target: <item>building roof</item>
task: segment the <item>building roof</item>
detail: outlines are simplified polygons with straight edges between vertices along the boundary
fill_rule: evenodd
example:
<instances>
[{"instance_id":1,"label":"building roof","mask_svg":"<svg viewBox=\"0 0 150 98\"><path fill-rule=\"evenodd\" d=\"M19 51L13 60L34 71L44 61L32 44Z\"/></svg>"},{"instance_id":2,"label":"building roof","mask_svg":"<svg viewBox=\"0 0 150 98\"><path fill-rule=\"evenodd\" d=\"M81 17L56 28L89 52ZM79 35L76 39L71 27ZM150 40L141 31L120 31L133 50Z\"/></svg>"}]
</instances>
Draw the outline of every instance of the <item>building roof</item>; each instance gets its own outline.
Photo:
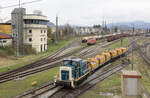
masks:
<instances>
[{"instance_id":1,"label":"building roof","mask_svg":"<svg viewBox=\"0 0 150 98\"><path fill-rule=\"evenodd\" d=\"M11 23L0 23L0 25L11 25Z\"/></svg>"},{"instance_id":2,"label":"building roof","mask_svg":"<svg viewBox=\"0 0 150 98\"><path fill-rule=\"evenodd\" d=\"M141 74L139 72L135 71L133 71L123 70L122 73L123 77L126 78L141 78Z\"/></svg>"},{"instance_id":3,"label":"building roof","mask_svg":"<svg viewBox=\"0 0 150 98\"><path fill-rule=\"evenodd\" d=\"M3 33L0 32L0 39L11 39L12 37L10 35Z\"/></svg>"},{"instance_id":4,"label":"building roof","mask_svg":"<svg viewBox=\"0 0 150 98\"><path fill-rule=\"evenodd\" d=\"M31 19L42 20L49 21L47 17L42 15L34 14L24 14L23 19Z\"/></svg>"}]
</instances>

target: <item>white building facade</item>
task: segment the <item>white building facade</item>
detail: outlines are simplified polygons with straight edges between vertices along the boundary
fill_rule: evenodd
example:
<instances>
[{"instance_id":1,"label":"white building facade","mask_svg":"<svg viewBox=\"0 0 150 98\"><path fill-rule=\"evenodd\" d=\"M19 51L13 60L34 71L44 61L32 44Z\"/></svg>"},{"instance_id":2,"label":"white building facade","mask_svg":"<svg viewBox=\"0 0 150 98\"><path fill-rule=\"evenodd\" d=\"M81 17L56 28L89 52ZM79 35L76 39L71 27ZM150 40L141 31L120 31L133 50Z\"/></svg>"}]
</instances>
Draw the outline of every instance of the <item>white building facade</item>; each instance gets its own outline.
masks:
<instances>
[{"instance_id":1,"label":"white building facade","mask_svg":"<svg viewBox=\"0 0 150 98\"><path fill-rule=\"evenodd\" d=\"M34 48L37 52L43 52L47 50L47 24L48 20L46 16L39 15L35 14L27 14L23 16L24 22L24 44L27 45L31 45L33 49Z\"/></svg>"}]
</instances>

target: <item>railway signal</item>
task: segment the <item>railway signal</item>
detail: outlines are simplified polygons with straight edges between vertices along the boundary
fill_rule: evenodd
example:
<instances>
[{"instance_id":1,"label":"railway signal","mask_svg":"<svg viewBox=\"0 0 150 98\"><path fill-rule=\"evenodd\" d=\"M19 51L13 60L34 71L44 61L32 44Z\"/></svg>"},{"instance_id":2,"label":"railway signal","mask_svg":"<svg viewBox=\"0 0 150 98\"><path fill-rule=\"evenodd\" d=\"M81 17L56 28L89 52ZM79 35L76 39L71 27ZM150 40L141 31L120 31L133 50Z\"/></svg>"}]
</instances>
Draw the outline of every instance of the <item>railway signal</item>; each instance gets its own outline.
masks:
<instances>
[{"instance_id":1,"label":"railway signal","mask_svg":"<svg viewBox=\"0 0 150 98\"><path fill-rule=\"evenodd\" d=\"M131 62L131 58L129 56L128 59L127 59L130 64Z\"/></svg>"}]
</instances>

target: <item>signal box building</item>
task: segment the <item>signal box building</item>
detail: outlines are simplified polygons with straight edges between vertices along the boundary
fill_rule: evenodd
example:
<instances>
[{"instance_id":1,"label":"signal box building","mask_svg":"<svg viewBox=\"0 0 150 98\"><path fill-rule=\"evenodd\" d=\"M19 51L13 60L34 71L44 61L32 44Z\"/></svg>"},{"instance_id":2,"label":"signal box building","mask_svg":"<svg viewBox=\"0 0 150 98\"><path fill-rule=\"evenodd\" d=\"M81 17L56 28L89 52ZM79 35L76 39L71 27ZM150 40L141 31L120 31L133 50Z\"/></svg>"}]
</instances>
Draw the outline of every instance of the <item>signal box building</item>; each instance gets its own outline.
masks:
<instances>
[{"instance_id":1,"label":"signal box building","mask_svg":"<svg viewBox=\"0 0 150 98\"><path fill-rule=\"evenodd\" d=\"M47 50L47 22L48 20L46 16L39 15L35 14L26 14L26 16L25 14L23 18L24 20L24 44L29 45L30 45L34 48L35 48L37 52L42 52Z\"/></svg>"},{"instance_id":2,"label":"signal box building","mask_svg":"<svg viewBox=\"0 0 150 98\"><path fill-rule=\"evenodd\" d=\"M13 10L12 15L12 27L14 42L16 42L16 48L18 44L18 47L21 49L18 51L22 51L24 50L20 50L22 49L27 45L32 46L36 51L37 52L43 52L47 50L47 26L48 18L39 13L30 14L26 14L26 9L24 8L17 8ZM19 20L21 21L18 21Z\"/></svg>"}]
</instances>

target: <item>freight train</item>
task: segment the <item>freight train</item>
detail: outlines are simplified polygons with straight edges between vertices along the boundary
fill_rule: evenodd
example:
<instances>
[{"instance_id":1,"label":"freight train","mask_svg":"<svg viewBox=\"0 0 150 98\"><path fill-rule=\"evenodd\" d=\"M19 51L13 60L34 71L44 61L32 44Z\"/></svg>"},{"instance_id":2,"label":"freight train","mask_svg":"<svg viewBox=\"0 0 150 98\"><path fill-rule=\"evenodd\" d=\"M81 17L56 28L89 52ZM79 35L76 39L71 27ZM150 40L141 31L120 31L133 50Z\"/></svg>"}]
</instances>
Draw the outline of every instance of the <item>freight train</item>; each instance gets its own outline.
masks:
<instances>
[{"instance_id":1,"label":"freight train","mask_svg":"<svg viewBox=\"0 0 150 98\"><path fill-rule=\"evenodd\" d=\"M122 47L120 48L119 48L107 51L108 52L102 52L104 53L94 56L96 57L90 58L89 58L86 60L74 57L65 58L63 61L62 66L60 68L58 76L54 78L55 85L67 86L68 87L75 88L86 79L96 70L102 66L103 66L116 59L120 57L120 56L124 56L127 50L126 48Z\"/></svg>"},{"instance_id":2,"label":"freight train","mask_svg":"<svg viewBox=\"0 0 150 98\"><path fill-rule=\"evenodd\" d=\"M96 36L94 36L82 37L82 43L87 43L89 39L94 39L99 40L105 38L106 38L106 39L108 42L119 39L122 37L128 37L130 35L127 33L115 33L113 34L109 34L101 36L102 35Z\"/></svg>"},{"instance_id":3,"label":"freight train","mask_svg":"<svg viewBox=\"0 0 150 98\"><path fill-rule=\"evenodd\" d=\"M118 33L116 34L110 35L106 37L106 38L108 42L116 40L121 38L122 37L128 37L130 35L126 33Z\"/></svg>"}]
</instances>

